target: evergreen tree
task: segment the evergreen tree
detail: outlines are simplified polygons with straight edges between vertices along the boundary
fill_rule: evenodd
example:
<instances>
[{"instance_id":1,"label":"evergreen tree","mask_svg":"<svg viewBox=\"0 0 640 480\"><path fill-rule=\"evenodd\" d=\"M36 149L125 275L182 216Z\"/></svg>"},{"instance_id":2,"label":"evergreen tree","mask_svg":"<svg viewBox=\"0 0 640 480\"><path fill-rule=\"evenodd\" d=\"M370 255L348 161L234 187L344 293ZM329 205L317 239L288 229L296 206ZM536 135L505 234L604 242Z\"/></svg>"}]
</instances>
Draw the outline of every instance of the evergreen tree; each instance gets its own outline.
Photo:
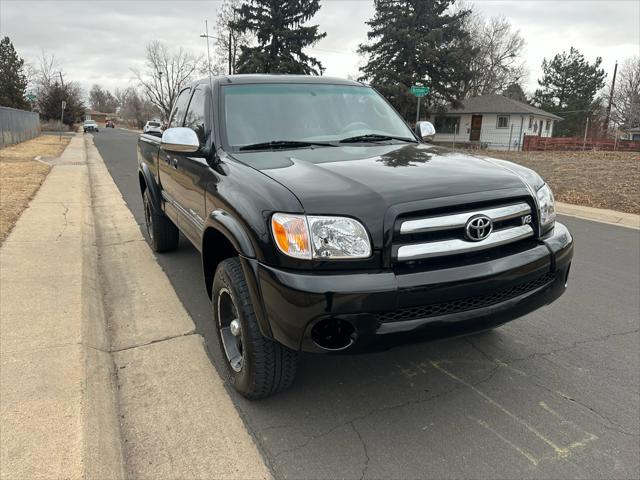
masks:
<instances>
[{"instance_id":1,"label":"evergreen tree","mask_svg":"<svg viewBox=\"0 0 640 480\"><path fill-rule=\"evenodd\" d=\"M316 58L304 54L303 49L313 45L327 35L318 31L318 25L302 26L313 17L320 8L319 0L252 0L238 8L238 19L232 23L232 29L242 33L253 33L257 41L257 47L241 46L241 53L236 66L237 73L278 73L301 74L322 74L324 68Z\"/></svg>"},{"instance_id":2,"label":"evergreen tree","mask_svg":"<svg viewBox=\"0 0 640 480\"><path fill-rule=\"evenodd\" d=\"M583 132L587 120L600 106L595 99L598 91L604 86L606 74L600 67L602 59L598 56L593 64L589 63L577 49L571 47L569 53L565 52L558 54L550 61L545 58L542 63L543 77L537 81L541 88L536 90L534 100L539 107L557 114L565 119L554 127L554 135L561 136L574 136L579 135Z\"/></svg>"},{"instance_id":3,"label":"evergreen tree","mask_svg":"<svg viewBox=\"0 0 640 480\"><path fill-rule=\"evenodd\" d=\"M63 123L70 126L82 120L85 108L82 99L82 93L78 85L73 82L62 84L55 82L38 98L40 114L45 120L59 120L62 110L62 101L66 102L63 119Z\"/></svg>"},{"instance_id":4,"label":"evergreen tree","mask_svg":"<svg viewBox=\"0 0 640 480\"><path fill-rule=\"evenodd\" d=\"M368 34L369 43L361 45L359 51L368 56L368 63L361 68L362 80L368 81L386 97L407 120L413 121L415 117L416 99L410 92L410 87L417 82L425 82L432 89L426 101L432 104L447 103L457 106L462 96L462 89L471 79L469 64L478 52L470 43L468 34L464 26L464 21L470 11L464 8L453 13L450 8L456 0L374 0L375 16L367 23L370 27Z\"/></svg>"},{"instance_id":5,"label":"evergreen tree","mask_svg":"<svg viewBox=\"0 0 640 480\"><path fill-rule=\"evenodd\" d=\"M508 98L525 103L529 102L524 91L519 83L510 83L502 93L502 95Z\"/></svg>"},{"instance_id":6,"label":"evergreen tree","mask_svg":"<svg viewBox=\"0 0 640 480\"><path fill-rule=\"evenodd\" d=\"M11 41L7 35L0 42L0 106L10 107L20 109L28 109L29 105L25 98L27 83L27 78L24 69L24 60L18 56Z\"/></svg>"}]
</instances>

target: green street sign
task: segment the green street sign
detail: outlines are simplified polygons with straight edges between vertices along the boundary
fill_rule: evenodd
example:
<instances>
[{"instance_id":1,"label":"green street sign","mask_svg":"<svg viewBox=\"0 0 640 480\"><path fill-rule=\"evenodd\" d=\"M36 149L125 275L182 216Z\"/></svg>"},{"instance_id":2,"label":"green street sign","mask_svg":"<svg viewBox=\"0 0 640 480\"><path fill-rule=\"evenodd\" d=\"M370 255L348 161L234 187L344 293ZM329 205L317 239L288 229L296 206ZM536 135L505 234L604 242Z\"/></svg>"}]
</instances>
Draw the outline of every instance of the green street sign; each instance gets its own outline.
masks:
<instances>
[{"instance_id":1,"label":"green street sign","mask_svg":"<svg viewBox=\"0 0 640 480\"><path fill-rule=\"evenodd\" d=\"M29 102L34 102L36 99L36 95L32 94L27 94L26 97Z\"/></svg>"},{"instance_id":2,"label":"green street sign","mask_svg":"<svg viewBox=\"0 0 640 480\"><path fill-rule=\"evenodd\" d=\"M411 89L411 93L417 97L421 97L425 96L430 92L430 88L426 86L412 85L410 91Z\"/></svg>"}]
</instances>

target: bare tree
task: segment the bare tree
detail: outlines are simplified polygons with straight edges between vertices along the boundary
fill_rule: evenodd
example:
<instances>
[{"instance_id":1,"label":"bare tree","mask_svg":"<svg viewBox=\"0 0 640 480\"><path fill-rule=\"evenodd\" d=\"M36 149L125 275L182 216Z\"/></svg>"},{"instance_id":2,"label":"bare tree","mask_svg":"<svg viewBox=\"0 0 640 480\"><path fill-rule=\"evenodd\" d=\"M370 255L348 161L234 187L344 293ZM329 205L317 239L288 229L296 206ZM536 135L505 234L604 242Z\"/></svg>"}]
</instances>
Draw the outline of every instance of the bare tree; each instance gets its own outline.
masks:
<instances>
[{"instance_id":1,"label":"bare tree","mask_svg":"<svg viewBox=\"0 0 640 480\"><path fill-rule=\"evenodd\" d=\"M194 55L181 49L171 52L166 45L158 41L154 41L146 45L146 62L144 72L132 68L132 70L148 100L160 110L163 118L168 119L175 101L180 91L192 78L198 72L202 70L202 57Z\"/></svg>"},{"instance_id":2,"label":"bare tree","mask_svg":"<svg viewBox=\"0 0 640 480\"><path fill-rule=\"evenodd\" d=\"M36 59L36 63L31 74L31 81L33 86L39 95L52 87L55 83L64 83L64 79L66 75L60 68L58 60L54 54L49 54L44 50L42 50L40 56Z\"/></svg>"},{"instance_id":3,"label":"bare tree","mask_svg":"<svg viewBox=\"0 0 640 480\"><path fill-rule=\"evenodd\" d=\"M252 35L248 32L242 32L231 27L238 19L238 14L237 10L244 2L244 0L223 0L218 13L215 26L215 52L214 65L212 65L212 74L217 75L227 73L231 75L235 73L237 61L243 46L246 47L250 45L252 41Z\"/></svg>"},{"instance_id":4,"label":"bare tree","mask_svg":"<svg viewBox=\"0 0 640 480\"><path fill-rule=\"evenodd\" d=\"M78 82L66 80L66 74L61 68L55 55L42 50L41 55L36 60L36 64L31 73L31 87L35 90L37 99L37 108L42 118L55 120L59 119L62 112L61 105L62 101L66 102L64 113L63 122L69 125L81 121L84 115L85 107L83 100L84 94Z\"/></svg>"},{"instance_id":5,"label":"bare tree","mask_svg":"<svg viewBox=\"0 0 640 480\"><path fill-rule=\"evenodd\" d=\"M499 93L505 90L510 84L522 82L526 77L526 70L522 57L525 41L518 30L514 30L508 20L503 17L494 17L486 20L475 11L470 17L466 27L470 34L470 43L477 49L478 53L470 64L472 74L471 81L466 85L465 92L466 96L472 96Z\"/></svg>"},{"instance_id":6,"label":"bare tree","mask_svg":"<svg viewBox=\"0 0 640 480\"><path fill-rule=\"evenodd\" d=\"M161 113L158 108L145 98L133 87L129 87L125 89L116 89L114 95L118 103L119 115L125 122L134 127L141 128L144 126L145 122L159 117Z\"/></svg>"},{"instance_id":7,"label":"bare tree","mask_svg":"<svg viewBox=\"0 0 640 480\"><path fill-rule=\"evenodd\" d=\"M89 103L92 109L102 112L111 113L115 112L118 106L118 101L109 90L103 89L99 84L94 84L89 93Z\"/></svg>"},{"instance_id":8,"label":"bare tree","mask_svg":"<svg viewBox=\"0 0 640 480\"><path fill-rule=\"evenodd\" d=\"M613 121L625 130L640 126L640 55L627 59L623 62L619 70L614 93L613 103L613 107L611 115Z\"/></svg>"}]
</instances>

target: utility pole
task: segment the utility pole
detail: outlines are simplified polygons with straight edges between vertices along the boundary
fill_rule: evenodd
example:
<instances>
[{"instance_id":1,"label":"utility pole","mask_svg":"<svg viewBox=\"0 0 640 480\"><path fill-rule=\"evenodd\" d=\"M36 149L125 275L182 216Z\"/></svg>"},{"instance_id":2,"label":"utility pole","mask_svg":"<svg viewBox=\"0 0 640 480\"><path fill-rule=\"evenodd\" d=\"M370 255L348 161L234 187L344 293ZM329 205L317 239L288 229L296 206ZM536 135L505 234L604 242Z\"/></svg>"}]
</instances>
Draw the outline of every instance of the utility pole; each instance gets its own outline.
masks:
<instances>
[{"instance_id":1,"label":"utility pole","mask_svg":"<svg viewBox=\"0 0 640 480\"><path fill-rule=\"evenodd\" d=\"M61 82L61 86L64 87L64 83L62 73L63 72L59 71L59 74Z\"/></svg>"},{"instance_id":2,"label":"utility pole","mask_svg":"<svg viewBox=\"0 0 640 480\"><path fill-rule=\"evenodd\" d=\"M228 71L229 75L231 75L235 72L232 71L232 46L233 38L231 29L229 30L228 49Z\"/></svg>"},{"instance_id":3,"label":"utility pole","mask_svg":"<svg viewBox=\"0 0 640 480\"><path fill-rule=\"evenodd\" d=\"M617 72L618 62L616 61L615 65L614 70L609 100L603 127L605 133L608 133L608 129L610 118L610 116L613 100L615 84Z\"/></svg>"},{"instance_id":4,"label":"utility pole","mask_svg":"<svg viewBox=\"0 0 640 480\"><path fill-rule=\"evenodd\" d=\"M61 141L62 135L63 123L63 119L64 111L66 107L66 101L62 100L61 105L61 109L60 126L59 137L59 141Z\"/></svg>"}]
</instances>

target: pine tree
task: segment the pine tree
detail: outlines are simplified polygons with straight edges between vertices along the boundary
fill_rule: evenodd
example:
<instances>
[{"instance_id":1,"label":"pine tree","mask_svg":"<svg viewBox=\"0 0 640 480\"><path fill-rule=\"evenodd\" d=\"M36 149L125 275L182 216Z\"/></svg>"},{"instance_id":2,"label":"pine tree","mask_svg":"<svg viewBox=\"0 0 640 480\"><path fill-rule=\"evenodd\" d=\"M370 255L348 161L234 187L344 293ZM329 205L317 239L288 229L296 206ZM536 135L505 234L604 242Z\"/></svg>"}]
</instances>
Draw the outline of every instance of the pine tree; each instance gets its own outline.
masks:
<instances>
[{"instance_id":1,"label":"pine tree","mask_svg":"<svg viewBox=\"0 0 640 480\"><path fill-rule=\"evenodd\" d=\"M502 93L502 95L508 98L525 103L529 102L524 91L522 87L519 83L510 83L505 89Z\"/></svg>"},{"instance_id":2,"label":"pine tree","mask_svg":"<svg viewBox=\"0 0 640 480\"><path fill-rule=\"evenodd\" d=\"M537 81L541 88L536 90L534 100L539 107L557 114L565 119L554 128L554 135L563 136L574 136L582 133L588 118L600 107L595 99L597 92L604 86L606 74L600 67L602 60L599 56L592 65L577 49L571 47L570 51L555 55L551 61L544 59L542 64L543 76Z\"/></svg>"},{"instance_id":3,"label":"pine tree","mask_svg":"<svg viewBox=\"0 0 640 480\"><path fill-rule=\"evenodd\" d=\"M25 98L27 83L27 79L24 70L24 60L18 56L11 41L7 35L0 42L0 106L10 107L20 109L28 109L29 105Z\"/></svg>"},{"instance_id":4,"label":"pine tree","mask_svg":"<svg viewBox=\"0 0 640 480\"><path fill-rule=\"evenodd\" d=\"M63 124L72 125L82 120L85 107L82 101L82 93L80 87L74 82L65 83L64 85L55 82L38 99L40 114L45 120L59 120L62 110L62 101L66 102L63 119Z\"/></svg>"},{"instance_id":5,"label":"pine tree","mask_svg":"<svg viewBox=\"0 0 640 480\"><path fill-rule=\"evenodd\" d=\"M427 99L430 104L447 103L457 106L462 94L462 85L470 81L470 71L468 65L477 52L471 45L463 21L470 11L464 9L454 12L449 11L455 0L374 0L375 15L367 24L371 27L368 33L369 43L360 46L359 52L368 56L368 63L361 68L362 80L369 82L391 101L406 120L413 121L415 115L416 99L410 92L410 87L417 82L424 82L432 89Z\"/></svg>"},{"instance_id":6,"label":"pine tree","mask_svg":"<svg viewBox=\"0 0 640 480\"><path fill-rule=\"evenodd\" d=\"M237 65L237 73L278 73L301 74L322 74L323 68L319 60L304 53L302 49L313 45L327 35L318 31L318 25L302 26L316 14L320 7L319 0L252 0L238 8L239 19L231 27L243 33L249 32L255 35L257 42L256 47L242 46Z\"/></svg>"}]
</instances>

